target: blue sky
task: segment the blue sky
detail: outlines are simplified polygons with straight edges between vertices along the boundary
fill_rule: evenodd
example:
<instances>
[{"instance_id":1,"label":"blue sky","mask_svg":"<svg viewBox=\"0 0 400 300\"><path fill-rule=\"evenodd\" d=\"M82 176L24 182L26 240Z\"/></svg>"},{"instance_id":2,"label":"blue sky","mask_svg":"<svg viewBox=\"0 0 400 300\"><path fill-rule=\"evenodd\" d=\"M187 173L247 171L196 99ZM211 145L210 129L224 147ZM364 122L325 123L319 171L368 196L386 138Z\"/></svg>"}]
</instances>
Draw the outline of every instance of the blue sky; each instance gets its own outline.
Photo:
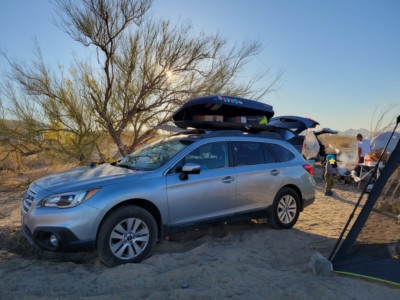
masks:
<instances>
[{"instance_id":1,"label":"blue sky","mask_svg":"<svg viewBox=\"0 0 400 300\"><path fill-rule=\"evenodd\" d=\"M249 63L244 74L244 79L270 67L272 76L284 69L284 73L278 92L267 95L262 101L273 105L276 115L298 115L312 118L320 122L321 126L341 130L352 128L370 128L377 120L380 114L391 105L397 105L386 117L385 124L400 113L400 1L394 0L357 0L352 1L340 0L255 0L251 1L237 0L156 0L151 10L153 17L168 19L175 21L190 21L196 31L211 33L217 32L231 43L240 43L245 40L258 40L263 46L262 52ZM50 65L55 66L59 63L68 67L74 56L89 57L94 53L76 43L52 23L54 13L53 7L47 0L0 0L0 45L12 57L28 62L33 58L34 38L39 42L45 61ZM8 69L4 59L0 57L0 72Z\"/></svg>"}]
</instances>

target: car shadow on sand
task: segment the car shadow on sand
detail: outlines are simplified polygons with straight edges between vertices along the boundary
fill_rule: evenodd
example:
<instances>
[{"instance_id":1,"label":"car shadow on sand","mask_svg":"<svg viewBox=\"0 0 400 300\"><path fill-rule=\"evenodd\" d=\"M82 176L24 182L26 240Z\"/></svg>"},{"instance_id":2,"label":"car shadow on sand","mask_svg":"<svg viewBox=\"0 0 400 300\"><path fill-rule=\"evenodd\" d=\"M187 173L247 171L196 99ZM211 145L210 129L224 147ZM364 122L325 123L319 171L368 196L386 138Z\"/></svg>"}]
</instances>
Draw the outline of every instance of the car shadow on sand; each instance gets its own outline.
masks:
<instances>
[{"instance_id":1,"label":"car shadow on sand","mask_svg":"<svg viewBox=\"0 0 400 300\"><path fill-rule=\"evenodd\" d=\"M189 252L201 246L206 245L209 250L216 247L237 247L248 246L254 239L259 240L266 239L266 243L273 242L280 236L291 235L290 239L305 239L310 251L326 252L334 244L334 240L323 236L319 236L295 229L285 230L277 230L272 228L267 224L265 219L258 219L229 223L222 223L204 228L181 232L170 236L157 243L153 256L169 254L177 254ZM0 252L10 253L27 260L57 263L73 263L82 265L87 268L91 269L106 268L100 264L100 262L95 251L89 252L61 253L46 251L32 247L25 239L20 230L3 228L0 231ZM293 251L297 245L288 242Z\"/></svg>"}]
</instances>

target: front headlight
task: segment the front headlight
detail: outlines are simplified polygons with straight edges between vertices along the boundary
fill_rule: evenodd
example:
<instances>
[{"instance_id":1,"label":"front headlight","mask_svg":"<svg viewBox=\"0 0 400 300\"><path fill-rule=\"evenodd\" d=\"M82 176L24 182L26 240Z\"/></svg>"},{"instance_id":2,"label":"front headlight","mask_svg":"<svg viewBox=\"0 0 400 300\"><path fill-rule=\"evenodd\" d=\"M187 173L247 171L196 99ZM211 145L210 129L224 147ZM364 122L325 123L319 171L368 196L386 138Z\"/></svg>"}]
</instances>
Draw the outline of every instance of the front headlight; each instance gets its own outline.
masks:
<instances>
[{"instance_id":1,"label":"front headlight","mask_svg":"<svg viewBox=\"0 0 400 300\"><path fill-rule=\"evenodd\" d=\"M40 206L47 207L68 208L76 206L82 203L87 200L99 191L99 187L95 189L88 190L78 191L56 194L49 196L40 201Z\"/></svg>"}]
</instances>

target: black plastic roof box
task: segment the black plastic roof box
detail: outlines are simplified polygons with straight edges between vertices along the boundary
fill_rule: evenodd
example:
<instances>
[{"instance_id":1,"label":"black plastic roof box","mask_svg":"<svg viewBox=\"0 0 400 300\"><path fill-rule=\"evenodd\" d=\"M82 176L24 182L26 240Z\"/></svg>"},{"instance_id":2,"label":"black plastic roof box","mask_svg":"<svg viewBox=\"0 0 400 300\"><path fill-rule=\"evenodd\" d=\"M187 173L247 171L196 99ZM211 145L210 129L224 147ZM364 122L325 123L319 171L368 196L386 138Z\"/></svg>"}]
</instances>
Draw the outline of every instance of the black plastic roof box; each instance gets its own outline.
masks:
<instances>
[{"instance_id":1,"label":"black plastic roof box","mask_svg":"<svg viewBox=\"0 0 400 300\"><path fill-rule=\"evenodd\" d=\"M223 96L207 96L205 97L199 97L190 100L183 105L174 113L172 117L176 126L186 129L187 128L192 128L209 130L232 129L255 131L260 130L267 131L271 130L269 125L241 123L233 122L229 119L242 116L251 117L266 117L268 121L274 114L273 107L264 103L252 100L237 97ZM199 115L212 116L223 116L224 122L204 121L194 120L194 117Z\"/></svg>"}]
</instances>

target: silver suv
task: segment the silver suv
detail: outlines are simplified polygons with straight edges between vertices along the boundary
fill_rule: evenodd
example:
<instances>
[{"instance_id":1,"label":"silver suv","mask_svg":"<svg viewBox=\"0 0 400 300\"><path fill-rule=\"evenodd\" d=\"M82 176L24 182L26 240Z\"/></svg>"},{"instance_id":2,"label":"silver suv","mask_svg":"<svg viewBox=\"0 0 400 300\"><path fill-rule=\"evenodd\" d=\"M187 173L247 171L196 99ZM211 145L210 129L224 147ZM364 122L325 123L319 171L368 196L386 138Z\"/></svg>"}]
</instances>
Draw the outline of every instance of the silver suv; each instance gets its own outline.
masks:
<instances>
[{"instance_id":1,"label":"silver suv","mask_svg":"<svg viewBox=\"0 0 400 300\"><path fill-rule=\"evenodd\" d=\"M273 228L286 229L295 225L301 211L315 200L315 182L313 176L313 168L290 143L273 133L249 134L233 131L216 131L211 133L177 135L147 146L125 157L117 163L78 168L47 176L32 183L25 194L22 204L22 226L25 235L31 243L47 250L65 252L97 249L99 258L107 267L129 262L139 263L150 255L158 240L182 230L192 229L215 222L266 217Z\"/></svg>"}]
</instances>

